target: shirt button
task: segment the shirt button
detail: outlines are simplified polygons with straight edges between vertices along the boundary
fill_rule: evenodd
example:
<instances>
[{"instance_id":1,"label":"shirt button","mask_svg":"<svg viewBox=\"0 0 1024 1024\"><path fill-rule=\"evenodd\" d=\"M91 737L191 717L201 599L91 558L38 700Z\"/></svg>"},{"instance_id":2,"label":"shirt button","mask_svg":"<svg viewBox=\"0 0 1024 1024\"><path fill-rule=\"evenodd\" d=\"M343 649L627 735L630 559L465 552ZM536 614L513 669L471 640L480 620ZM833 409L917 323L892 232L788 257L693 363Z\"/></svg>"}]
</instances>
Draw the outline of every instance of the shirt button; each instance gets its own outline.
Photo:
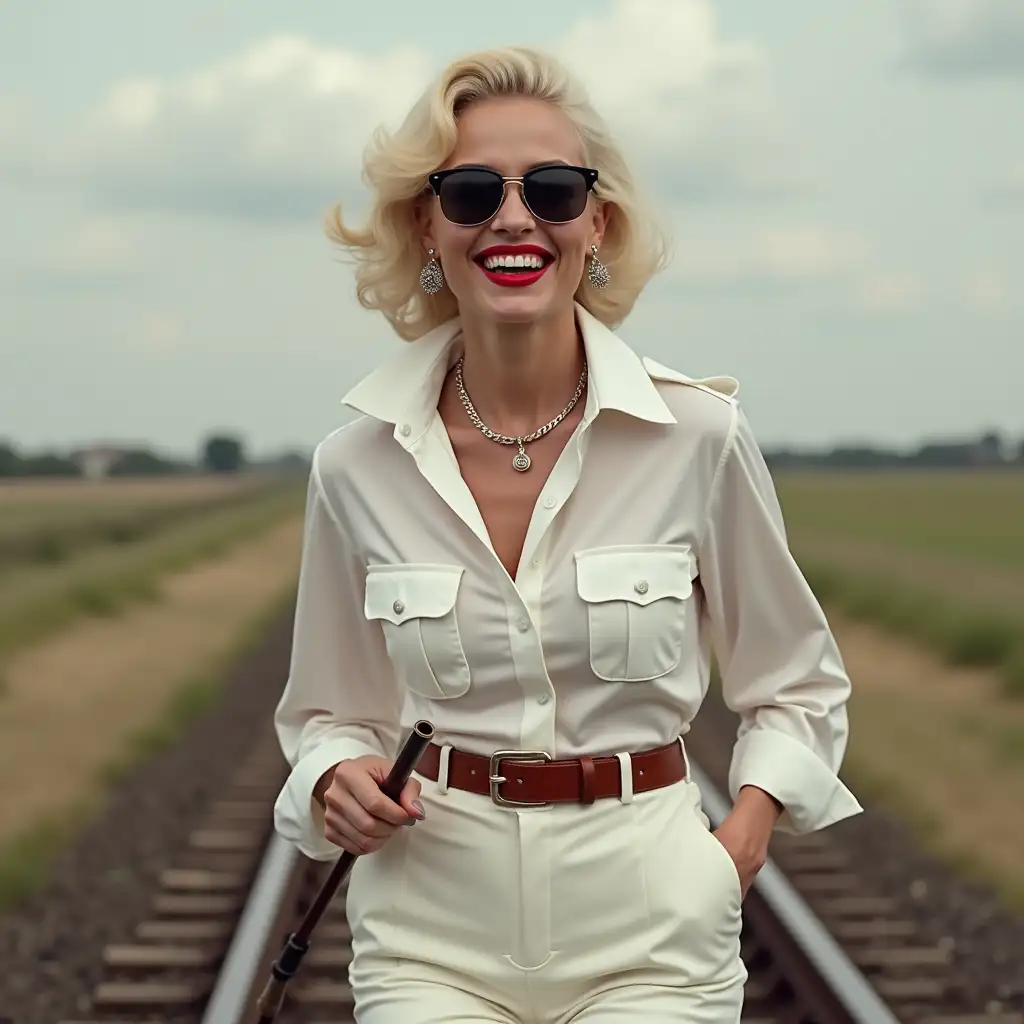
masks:
<instances>
[{"instance_id":1,"label":"shirt button","mask_svg":"<svg viewBox=\"0 0 1024 1024\"><path fill-rule=\"evenodd\" d=\"M405 609L404 603L400 600L396 600L393 604L393 611L397 614L401 614Z\"/></svg>"},{"instance_id":2,"label":"shirt button","mask_svg":"<svg viewBox=\"0 0 1024 1024\"><path fill-rule=\"evenodd\" d=\"M546 705L549 701L551 697L547 694L542 694L538 696L537 701L540 705Z\"/></svg>"},{"instance_id":3,"label":"shirt button","mask_svg":"<svg viewBox=\"0 0 1024 1024\"><path fill-rule=\"evenodd\" d=\"M543 504L545 508L550 509L554 508L556 504L556 499L549 497L545 498Z\"/></svg>"},{"instance_id":4,"label":"shirt button","mask_svg":"<svg viewBox=\"0 0 1024 1024\"><path fill-rule=\"evenodd\" d=\"M540 565L540 559L533 559L530 563L530 567L534 569L538 568Z\"/></svg>"},{"instance_id":5,"label":"shirt button","mask_svg":"<svg viewBox=\"0 0 1024 1024\"><path fill-rule=\"evenodd\" d=\"M407 437L411 432L411 428L409 424L401 424L400 431L401 435Z\"/></svg>"},{"instance_id":6,"label":"shirt button","mask_svg":"<svg viewBox=\"0 0 1024 1024\"><path fill-rule=\"evenodd\" d=\"M525 617L521 617L516 621L516 626L519 632L526 632L529 628L529 621Z\"/></svg>"},{"instance_id":7,"label":"shirt button","mask_svg":"<svg viewBox=\"0 0 1024 1024\"><path fill-rule=\"evenodd\" d=\"M648 582L645 580L639 580L634 585L634 589L638 594L642 595L647 593L649 588Z\"/></svg>"}]
</instances>

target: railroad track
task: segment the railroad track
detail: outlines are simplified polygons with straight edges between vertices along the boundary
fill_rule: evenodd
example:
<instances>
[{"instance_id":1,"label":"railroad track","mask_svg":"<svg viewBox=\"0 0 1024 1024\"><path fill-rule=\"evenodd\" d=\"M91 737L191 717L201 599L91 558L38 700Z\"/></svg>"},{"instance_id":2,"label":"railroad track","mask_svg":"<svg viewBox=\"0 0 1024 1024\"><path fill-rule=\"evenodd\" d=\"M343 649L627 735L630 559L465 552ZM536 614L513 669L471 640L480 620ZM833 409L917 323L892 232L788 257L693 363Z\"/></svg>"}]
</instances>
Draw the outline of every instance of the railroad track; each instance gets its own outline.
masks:
<instances>
[{"instance_id":1,"label":"railroad track","mask_svg":"<svg viewBox=\"0 0 1024 1024\"><path fill-rule=\"evenodd\" d=\"M280 947L326 876L329 866L308 861L272 833L272 802L286 774L273 734L265 735L193 833L175 868L164 872L147 918L138 924L133 942L104 949L105 976L77 1017L59 1024L253 1024L256 1000ZM949 945L927 946L917 941L912 923L899 918L892 903L862 890L850 852L836 847L825 832L802 837L780 836L773 842L773 854L744 903L743 955L749 972L743 1021L758 1024L1024 1024L1018 1013L971 1012L959 997ZM346 980L351 947L342 890L320 923L278 1020L279 1024L352 1024L352 997ZM694 767L708 816L717 824L729 808L709 779Z\"/></svg>"}]
</instances>

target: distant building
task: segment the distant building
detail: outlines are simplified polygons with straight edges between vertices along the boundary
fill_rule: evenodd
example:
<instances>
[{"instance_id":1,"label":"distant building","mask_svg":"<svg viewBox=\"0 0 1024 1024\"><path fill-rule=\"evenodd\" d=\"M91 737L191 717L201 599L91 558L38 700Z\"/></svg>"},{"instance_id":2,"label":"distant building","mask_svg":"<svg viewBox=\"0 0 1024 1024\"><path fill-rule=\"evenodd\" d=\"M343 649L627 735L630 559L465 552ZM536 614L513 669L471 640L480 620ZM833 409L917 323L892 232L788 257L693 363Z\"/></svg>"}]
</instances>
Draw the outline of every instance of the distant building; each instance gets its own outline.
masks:
<instances>
[{"instance_id":1,"label":"distant building","mask_svg":"<svg viewBox=\"0 0 1024 1024\"><path fill-rule=\"evenodd\" d=\"M107 477L115 463L127 453L144 446L137 444L98 443L75 450L70 454L70 458L78 467L83 477L90 479L99 479Z\"/></svg>"}]
</instances>

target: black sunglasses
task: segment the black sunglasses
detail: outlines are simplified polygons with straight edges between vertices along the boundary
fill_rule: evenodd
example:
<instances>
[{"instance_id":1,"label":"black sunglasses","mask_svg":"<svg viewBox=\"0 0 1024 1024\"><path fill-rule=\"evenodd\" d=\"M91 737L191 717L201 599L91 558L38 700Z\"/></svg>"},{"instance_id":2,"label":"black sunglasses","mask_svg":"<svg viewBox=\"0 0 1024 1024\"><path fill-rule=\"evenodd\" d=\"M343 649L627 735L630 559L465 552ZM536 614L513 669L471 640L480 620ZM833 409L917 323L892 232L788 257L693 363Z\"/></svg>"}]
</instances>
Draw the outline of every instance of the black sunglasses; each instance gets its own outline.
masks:
<instances>
[{"instance_id":1,"label":"black sunglasses","mask_svg":"<svg viewBox=\"0 0 1024 1024\"><path fill-rule=\"evenodd\" d=\"M549 223L566 223L580 217L586 209L588 194L598 180L598 170L561 164L550 164L532 168L520 177L504 176L491 168L480 166L461 166L434 172L428 176L429 188L438 196L442 213L448 221L461 226L479 226L493 219L503 204L508 183L519 183L524 204L536 219Z\"/></svg>"}]
</instances>

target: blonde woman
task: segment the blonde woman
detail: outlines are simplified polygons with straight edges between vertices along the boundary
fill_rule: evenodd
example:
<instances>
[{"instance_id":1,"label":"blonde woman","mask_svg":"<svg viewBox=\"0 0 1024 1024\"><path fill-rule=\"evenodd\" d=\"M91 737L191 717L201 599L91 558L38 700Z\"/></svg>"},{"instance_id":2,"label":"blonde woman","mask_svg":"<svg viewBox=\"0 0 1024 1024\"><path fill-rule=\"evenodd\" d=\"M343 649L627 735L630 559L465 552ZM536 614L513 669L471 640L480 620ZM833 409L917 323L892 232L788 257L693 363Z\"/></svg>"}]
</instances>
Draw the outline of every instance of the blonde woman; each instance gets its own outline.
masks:
<instances>
[{"instance_id":1,"label":"blonde woman","mask_svg":"<svg viewBox=\"0 0 1024 1024\"><path fill-rule=\"evenodd\" d=\"M577 83L553 59L525 48L506 48L458 59L439 76L394 135L377 135L364 164L375 202L366 228L350 228L336 212L329 231L356 258L359 301L382 314L409 345L346 395L362 416L318 444L312 469L291 671L275 720L291 773L276 804L276 829L313 859L359 851L346 903L354 942L350 976L359 1024L682 1022L720 1024L739 1020L746 971L740 956L741 905L775 830L816 830L861 810L836 775L846 746L848 679L825 617L789 553L772 481L728 377L698 381L637 355L613 332L665 258L660 236L639 198L625 160ZM730 816L712 833L688 771L683 738L706 693L712 650L721 668L725 698L742 720L732 760ZM397 804L378 791L406 729L419 717L433 721L438 733Z\"/></svg>"}]
</instances>

